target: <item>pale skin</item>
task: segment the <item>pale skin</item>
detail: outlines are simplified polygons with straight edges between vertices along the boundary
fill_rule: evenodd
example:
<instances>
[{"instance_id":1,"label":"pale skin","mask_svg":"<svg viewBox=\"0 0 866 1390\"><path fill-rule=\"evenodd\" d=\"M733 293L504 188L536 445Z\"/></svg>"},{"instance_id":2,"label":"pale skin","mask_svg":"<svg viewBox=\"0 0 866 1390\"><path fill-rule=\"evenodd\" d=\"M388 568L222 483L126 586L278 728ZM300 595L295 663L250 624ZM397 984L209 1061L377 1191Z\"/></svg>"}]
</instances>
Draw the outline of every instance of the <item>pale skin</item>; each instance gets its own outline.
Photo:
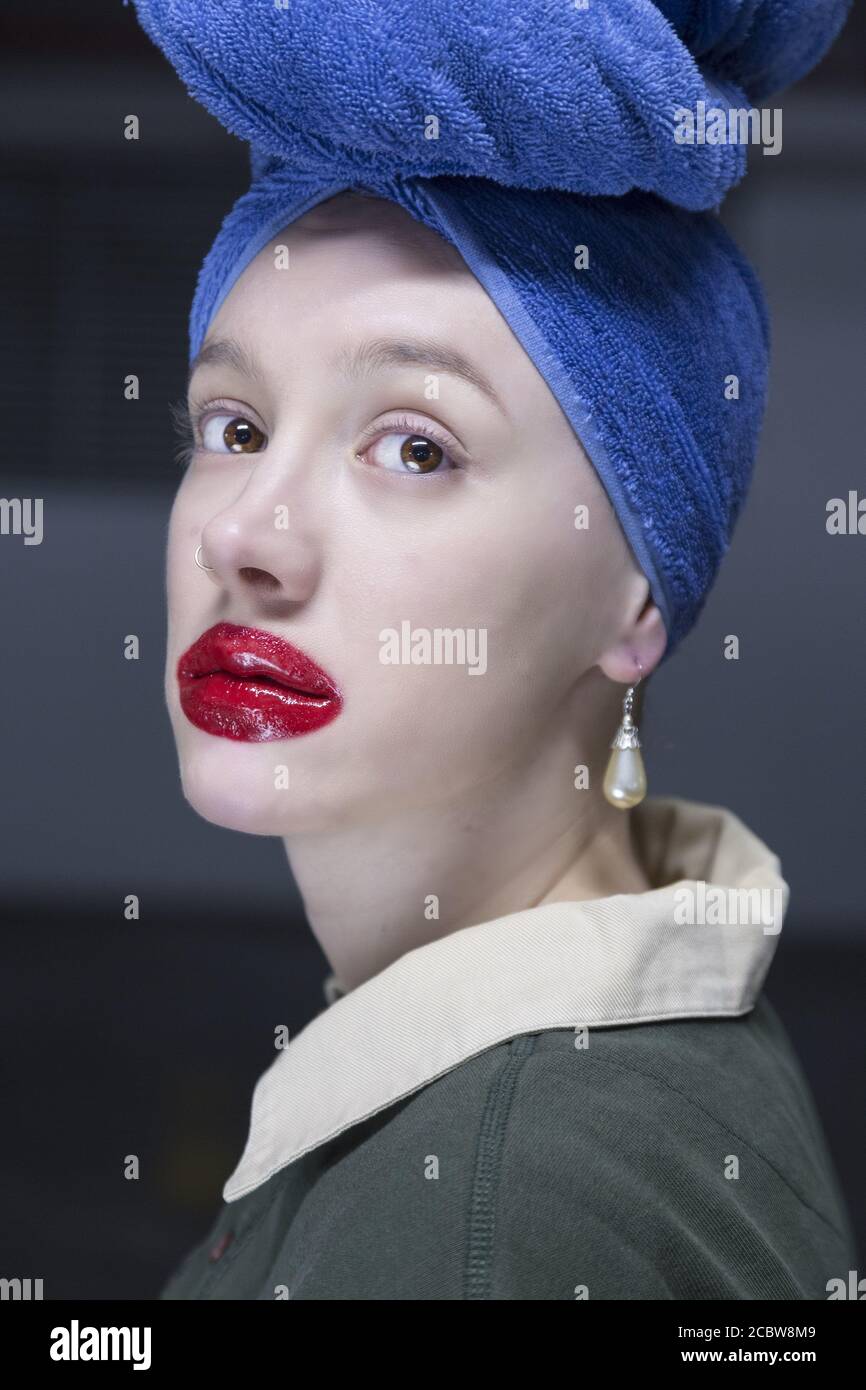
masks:
<instances>
[{"instance_id":1,"label":"pale skin","mask_svg":"<svg viewBox=\"0 0 866 1390\"><path fill-rule=\"evenodd\" d=\"M354 989L414 947L460 929L544 903L647 891L652 886L633 844L630 813L608 805L600 785L626 687L658 665L666 640L663 622L596 474L548 387L456 250L393 203L342 193L283 230L242 273L208 328L206 343L233 338L258 360L261 380L232 365L209 363L193 372L189 393L205 403L203 433L172 507L167 556L169 630L165 687L186 799L201 816L224 827L282 838L314 934L342 984ZM204 630L221 619L273 631L310 654L342 687L345 707L331 724L299 737L264 743L235 742L194 728L180 709L175 673L178 657ZM487 670L471 676L465 665L384 665L380 633L407 620L413 628L486 629ZM451 370L405 361L346 377L335 359L371 339L430 342L461 354L493 388L499 404ZM402 465L401 446L411 434L437 441L436 471L414 475ZM222 432L238 416L255 424L260 448L231 453ZM274 245L289 247L289 269L275 268ZM589 528L574 529L575 507L589 506ZM576 790L574 769L590 768L590 789ZM288 768L288 788L274 785L279 766ZM211 573L193 563L199 543Z\"/></svg>"}]
</instances>

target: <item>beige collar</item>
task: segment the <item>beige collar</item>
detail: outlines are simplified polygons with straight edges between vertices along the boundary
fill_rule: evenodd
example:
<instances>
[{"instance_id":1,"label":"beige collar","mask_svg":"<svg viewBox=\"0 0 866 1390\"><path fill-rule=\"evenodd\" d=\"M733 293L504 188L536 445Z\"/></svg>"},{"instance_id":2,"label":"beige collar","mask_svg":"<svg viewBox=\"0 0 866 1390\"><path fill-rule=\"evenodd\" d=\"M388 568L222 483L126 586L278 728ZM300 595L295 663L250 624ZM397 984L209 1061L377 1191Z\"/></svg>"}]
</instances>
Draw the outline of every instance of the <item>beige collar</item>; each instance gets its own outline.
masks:
<instances>
[{"instance_id":1,"label":"beige collar","mask_svg":"<svg viewBox=\"0 0 866 1390\"><path fill-rule=\"evenodd\" d=\"M226 1202L240 1199L303 1154L418 1089L483 1050L519 1034L584 1026L605 1027L685 1018L741 1015L753 1008L776 947L789 895L778 858L730 810L677 798L648 798L631 812L634 828L654 890L592 900L550 903L462 929L410 951L348 994L331 975L324 985L329 1004L281 1051L254 1087L249 1137L241 1160L223 1189Z\"/></svg>"}]
</instances>

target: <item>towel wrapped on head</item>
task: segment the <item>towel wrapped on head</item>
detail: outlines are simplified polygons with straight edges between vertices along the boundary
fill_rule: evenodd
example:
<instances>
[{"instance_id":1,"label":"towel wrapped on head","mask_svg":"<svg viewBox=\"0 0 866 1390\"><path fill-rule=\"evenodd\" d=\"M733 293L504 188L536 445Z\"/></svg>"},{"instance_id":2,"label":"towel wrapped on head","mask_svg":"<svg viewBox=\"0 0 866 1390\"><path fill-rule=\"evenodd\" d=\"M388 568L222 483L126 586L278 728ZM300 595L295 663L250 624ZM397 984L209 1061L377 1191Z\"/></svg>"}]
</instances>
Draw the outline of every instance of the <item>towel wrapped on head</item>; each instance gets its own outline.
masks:
<instances>
[{"instance_id":1,"label":"towel wrapped on head","mask_svg":"<svg viewBox=\"0 0 866 1390\"><path fill-rule=\"evenodd\" d=\"M197 354L214 314L247 264L284 228L321 200L353 187L393 200L457 248L547 382L598 473L666 624L666 660L698 616L726 551L750 481L766 396L769 343L767 311L758 279L718 220L714 209L745 171L745 144L677 139L678 112L741 111L795 81L819 60L843 25L851 0L382 0L375 5L347 0L134 0L141 25L174 65L192 96L250 146L252 185L228 213L200 270L190 317L190 359Z\"/></svg>"}]
</instances>

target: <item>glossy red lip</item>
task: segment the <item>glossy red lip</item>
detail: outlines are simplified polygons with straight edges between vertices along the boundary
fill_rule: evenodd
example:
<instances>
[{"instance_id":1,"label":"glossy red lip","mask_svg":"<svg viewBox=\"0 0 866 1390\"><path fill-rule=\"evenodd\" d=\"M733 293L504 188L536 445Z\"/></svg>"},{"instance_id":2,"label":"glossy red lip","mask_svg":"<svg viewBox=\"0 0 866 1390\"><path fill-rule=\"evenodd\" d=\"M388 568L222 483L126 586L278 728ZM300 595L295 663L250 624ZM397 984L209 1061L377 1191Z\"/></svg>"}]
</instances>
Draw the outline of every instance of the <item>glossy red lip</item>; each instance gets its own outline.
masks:
<instances>
[{"instance_id":1,"label":"glossy red lip","mask_svg":"<svg viewBox=\"0 0 866 1390\"><path fill-rule=\"evenodd\" d=\"M279 740L314 731L334 719L342 707L342 694L331 677L304 653L277 635L247 626L221 622L204 632L179 659L176 671L183 713L197 727L213 735L248 741Z\"/></svg>"}]
</instances>

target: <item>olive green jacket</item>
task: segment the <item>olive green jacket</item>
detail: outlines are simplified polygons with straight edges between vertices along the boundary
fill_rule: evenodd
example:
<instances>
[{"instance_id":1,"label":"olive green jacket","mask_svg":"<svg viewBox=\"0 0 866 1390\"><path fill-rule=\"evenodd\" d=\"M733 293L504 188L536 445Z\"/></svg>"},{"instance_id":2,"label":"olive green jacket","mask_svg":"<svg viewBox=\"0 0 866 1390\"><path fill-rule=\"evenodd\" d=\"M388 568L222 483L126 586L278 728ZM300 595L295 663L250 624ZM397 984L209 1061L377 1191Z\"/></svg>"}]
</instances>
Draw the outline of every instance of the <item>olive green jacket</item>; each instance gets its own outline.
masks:
<instances>
[{"instance_id":1,"label":"olive green jacket","mask_svg":"<svg viewBox=\"0 0 866 1390\"><path fill-rule=\"evenodd\" d=\"M327 1007L280 1052L254 1089L249 1138L211 1230L168 1281L162 1299L827 1299L829 1280L845 1280L858 1263L849 1217L808 1086L789 1038L762 988L789 899L776 857L729 810L676 799L655 798L630 813L656 889L591 901L548 904L464 929L412 950L363 985L346 992L332 975L326 983Z\"/></svg>"}]
</instances>

